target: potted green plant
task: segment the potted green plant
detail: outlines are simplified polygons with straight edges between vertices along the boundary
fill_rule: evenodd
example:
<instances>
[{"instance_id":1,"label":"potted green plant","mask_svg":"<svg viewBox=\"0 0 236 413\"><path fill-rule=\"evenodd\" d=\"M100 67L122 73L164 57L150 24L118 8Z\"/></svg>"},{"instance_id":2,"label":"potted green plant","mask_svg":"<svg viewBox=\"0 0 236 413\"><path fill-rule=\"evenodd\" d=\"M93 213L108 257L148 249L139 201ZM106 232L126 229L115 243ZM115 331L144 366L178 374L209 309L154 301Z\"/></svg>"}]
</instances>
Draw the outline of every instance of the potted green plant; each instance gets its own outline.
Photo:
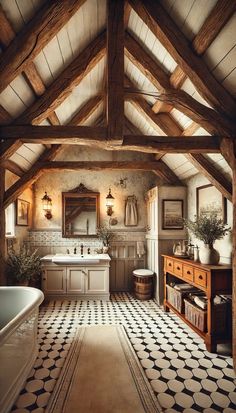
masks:
<instances>
[{"instance_id":1,"label":"potted green plant","mask_svg":"<svg viewBox=\"0 0 236 413\"><path fill-rule=\"evenodd\" d=\"M110 243L114 238L114 234L105 224L100 226L97 229L97 234L98 238L102 241L103 245L103 252L106 252L107 254L109 247Z\"/></svg>"},{"instance_id":2,"label":"potted green plant","mask_svg":"<svg viewBox=\"0 0 236 413\"><path fill-rule=\"evenodd\" d=\"M199 240L203 241L203 245L199 251L199 258L201 263L206 264L218 264L220 257L219 253L213 246L215 241L223 238L226 234L230 232L231 228L224 224L223 220L217 217L216 211L212 210L209 216L201 212L198 218L195 214L195 220L184 219L184 226Z\"/></svg>"},{"instance_id":3,"label":"potted green plant","mask_svg":"<svg viewBox=\"0 0 236 413\"><path fill-rule=\"evenodd\" d=\"M7 257L6 262L6 272L8 283L12 285L26 285L30 284L37 285L40 279L41 273L41 263L40 258L37 254L37 249L31 252L29 248L24 244L17 253L12 247L10 250Z\"/></svg>"}]
</instances>

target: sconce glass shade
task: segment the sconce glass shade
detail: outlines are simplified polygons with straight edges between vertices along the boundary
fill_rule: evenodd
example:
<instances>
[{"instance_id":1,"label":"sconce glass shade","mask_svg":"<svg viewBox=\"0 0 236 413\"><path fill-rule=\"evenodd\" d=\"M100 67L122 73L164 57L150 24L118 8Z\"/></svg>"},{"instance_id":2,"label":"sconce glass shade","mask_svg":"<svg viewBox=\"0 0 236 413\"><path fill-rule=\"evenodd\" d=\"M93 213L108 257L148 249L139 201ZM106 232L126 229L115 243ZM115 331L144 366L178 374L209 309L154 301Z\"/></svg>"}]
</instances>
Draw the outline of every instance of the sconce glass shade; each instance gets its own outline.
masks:
<instances>
[{"instance_id":1,"label":"sconce glass shade","mask_svg":"<svg viewBox=\"0 0 236 413\"><path fill-rule=\"evenodd\" d=\"M109 187L109 192L107 196L106 197L106 203L107 211L107 215L110 216L113 214L114 198L111 193L111 189Z\"/></svg>"},{"instance_id":2,"label":"sconce glass shade","mask_svg":"<svg viewBox=\"0 0 236 413\"><path fill-rule=\"evenodd\" d=\"M42 199L42 206L44 213L45 211L45 216L47 219L51 219L52 217L52 212L51 214L52 206L52 200L47 194L47 192L45 192L45 194L43 198Z\"/></svg>"}]
</instances>

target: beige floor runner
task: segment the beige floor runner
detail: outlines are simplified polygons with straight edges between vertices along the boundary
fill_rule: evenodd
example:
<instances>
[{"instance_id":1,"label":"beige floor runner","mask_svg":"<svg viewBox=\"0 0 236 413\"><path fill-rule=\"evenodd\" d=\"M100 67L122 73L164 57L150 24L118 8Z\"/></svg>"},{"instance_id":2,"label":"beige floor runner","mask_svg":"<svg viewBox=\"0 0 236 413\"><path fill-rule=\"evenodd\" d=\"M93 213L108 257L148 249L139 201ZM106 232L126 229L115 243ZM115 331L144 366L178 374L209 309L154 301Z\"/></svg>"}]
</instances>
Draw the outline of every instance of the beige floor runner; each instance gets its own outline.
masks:
<instances>
[{"instance_id":1,"label":"beige floor runner","mask_svg":"<svg viewBox=\"0 0 236 413\"><path fill-rule=\"evenodd\" d=\"M89 327L83 327L78 330L77 335L71 348L47 409L46 413L160 413L162 411L138 361L137 357L130 343L122 326L91 326Z\"/></svg>"}]
</instances>

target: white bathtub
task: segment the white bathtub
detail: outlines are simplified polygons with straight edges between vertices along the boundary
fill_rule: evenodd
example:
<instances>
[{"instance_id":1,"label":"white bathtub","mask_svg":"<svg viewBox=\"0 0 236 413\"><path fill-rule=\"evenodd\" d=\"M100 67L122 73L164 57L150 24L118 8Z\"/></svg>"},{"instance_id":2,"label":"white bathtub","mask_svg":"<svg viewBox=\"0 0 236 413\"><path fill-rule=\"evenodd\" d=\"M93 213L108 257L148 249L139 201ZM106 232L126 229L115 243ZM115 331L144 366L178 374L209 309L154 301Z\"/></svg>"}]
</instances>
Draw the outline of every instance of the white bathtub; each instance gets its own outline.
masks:
<instances>
[{"instance_id":1,"label":"white bathtub","mask_svg":"<svg viewBox=\"0 0 236 413\"><path fill-rule=\"evenodd\" d=\"M39 289L28 287L0 287L0 412L5 413L9 411L21 389L34 363L38 352L37 338L38 308L44 297L43 293Z\"/></svg>"}]
</instances>

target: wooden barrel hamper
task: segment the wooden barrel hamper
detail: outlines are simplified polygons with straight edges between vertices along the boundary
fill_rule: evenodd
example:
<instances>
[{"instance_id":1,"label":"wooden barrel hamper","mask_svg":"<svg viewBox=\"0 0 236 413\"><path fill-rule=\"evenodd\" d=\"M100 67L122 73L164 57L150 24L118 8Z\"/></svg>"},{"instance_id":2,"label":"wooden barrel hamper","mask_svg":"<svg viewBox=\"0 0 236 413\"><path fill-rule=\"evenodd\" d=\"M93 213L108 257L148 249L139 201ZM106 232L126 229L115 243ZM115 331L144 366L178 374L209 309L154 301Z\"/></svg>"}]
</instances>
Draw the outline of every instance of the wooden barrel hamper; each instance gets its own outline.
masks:
<instances>
[{"instance_id":1,"label":"wooden barrel hamper","mask_svg":"<svg viewBox=\"0 0 236 413\"><path fill-rule=\"evenodd\" d=\"M147 300L153 297L153 273L151 270L143 269L138 269L133 271L134 281L134 293L136 298L142 300Z\"/></svg>"}]
</instances>

